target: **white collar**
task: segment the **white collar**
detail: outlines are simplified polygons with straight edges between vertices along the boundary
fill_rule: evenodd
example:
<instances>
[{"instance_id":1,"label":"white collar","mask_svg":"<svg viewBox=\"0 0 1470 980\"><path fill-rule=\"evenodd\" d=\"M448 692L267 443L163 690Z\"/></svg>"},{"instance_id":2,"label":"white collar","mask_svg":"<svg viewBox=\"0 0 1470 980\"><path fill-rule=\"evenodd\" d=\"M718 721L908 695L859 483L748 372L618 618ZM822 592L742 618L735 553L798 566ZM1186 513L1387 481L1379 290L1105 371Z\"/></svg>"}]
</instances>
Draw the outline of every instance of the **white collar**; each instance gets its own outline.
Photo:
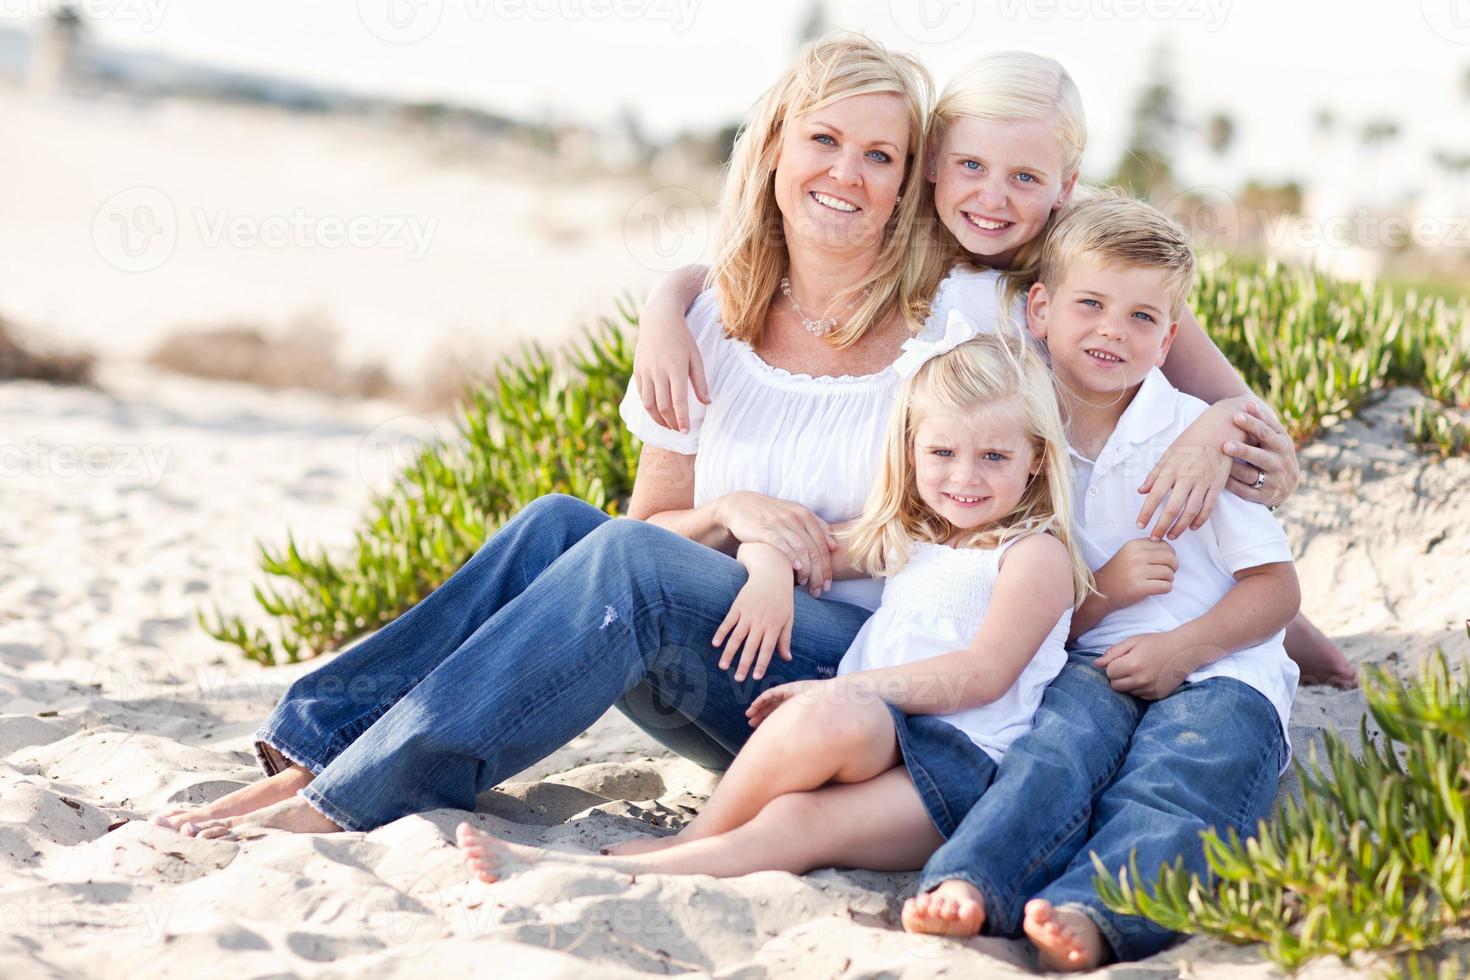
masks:
<instances>
[{"instance_id":1,"label":"white collar","mask_svg":"<svg viewBox=\"0 0 1470 980\"><path fill-rule=\"evenodd\" d=\"M1153 367L1142 382L1097 456L1100 460L1125 446L1145 443L1170 427L1174 421L1174 402L1177 392L1158 367ZM1093 462L1074 449L1069 443L1068 450L1071 455L1088 462Z\"/></svg>"}]
</instances>

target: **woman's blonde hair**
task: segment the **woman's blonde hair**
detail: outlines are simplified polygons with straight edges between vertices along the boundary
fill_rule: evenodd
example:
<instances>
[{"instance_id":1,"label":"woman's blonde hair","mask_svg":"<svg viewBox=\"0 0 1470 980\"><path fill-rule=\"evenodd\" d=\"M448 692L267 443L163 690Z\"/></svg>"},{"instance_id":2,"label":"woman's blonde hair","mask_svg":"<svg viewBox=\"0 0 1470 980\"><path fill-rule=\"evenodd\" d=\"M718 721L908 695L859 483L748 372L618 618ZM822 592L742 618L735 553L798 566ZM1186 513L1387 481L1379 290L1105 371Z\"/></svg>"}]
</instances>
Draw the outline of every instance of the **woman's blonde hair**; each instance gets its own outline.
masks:
<instances>
[{"instance_id":1,"label":"woman's blonde hair","mask_svg":"<svg viewBox=\"0 0 1470 980\"><path fill-rule=\"evenodd\" d=\"M967 117L990 121L1048 121L1063 150L1063 182L1078 174L1086 141L1086 119L1079 89L1064 67L1056 59L1024 51L1001 51L983 55L962 68L942 90L931 118L928 142L936 154L949 128L958 118ZM1042 245L1057 217L1054 211L1040 234L1020 249L1011 268L1003 271L1007 280L1002 311L1007 313L1036 279ZM968 253L956 242L954 259L970 260Z\"/></svg>"},{"instance_id":2,"label":"woman's blonde hair","mask_svg":"<svg viewBox=\"0 0 1470 980\"><path fill-rule=\"evenodd\" d=\"M982 334L926 362L903 385L885 435L883 462L861 516L843 534L854 567L878 578L894 574L907 562L911 541L948 543L957 528L923 502L918 492L912 453L913 441L920 417L915 408L918 400L957 412L1015 397L1023 404L1025 430L1041 464L1014 508L991 524L964 534L956 546L991 548L1023 534L1048 530L1066 546L1072 561L1075 602L1080 603L1093 585L1073 532L1072 470L1051 371L1038 353L1019 335Z\"/></svg>"},{"instance_id":3,"label":"woman's blonde hair","mask_svg":"<svg viewBox=\"0 0 1470 980\"><path fill-rule=\"evenodd\" d=\"M837 295L831 309L842 309L871 289L829 339L835 347L845 348L897 309L903 316L910 333L919 332L939 283L949 269L951 256L935 242L927 248L916 245L915 228L929 195L925 186L925 128L934 85L927 71L914 55L892 52L860 33L834 32L806 45L782 78L759 99L736 139L721 199L722 220L721 243L707 282L718 291L723 322L728 335L752 344L761 338L768 308L788 265L788 254L774 191L774 176L786 125L797 117L846 98L871 94L896 94L904 98L910 119L901 201L886 225L881 249L869 277Z\"/></svg>"}]
</instances>

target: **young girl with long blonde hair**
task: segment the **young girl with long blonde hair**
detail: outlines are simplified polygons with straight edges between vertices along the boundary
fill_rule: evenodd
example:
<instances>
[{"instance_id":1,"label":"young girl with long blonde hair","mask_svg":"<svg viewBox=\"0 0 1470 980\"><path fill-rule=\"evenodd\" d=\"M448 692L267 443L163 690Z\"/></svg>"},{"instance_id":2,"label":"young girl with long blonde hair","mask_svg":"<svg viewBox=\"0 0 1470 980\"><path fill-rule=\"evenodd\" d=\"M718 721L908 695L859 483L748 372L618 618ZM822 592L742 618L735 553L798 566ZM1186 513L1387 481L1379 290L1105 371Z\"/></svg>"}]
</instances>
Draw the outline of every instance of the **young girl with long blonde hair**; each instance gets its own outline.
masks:
<instances>
[{"instance_id":1,"label":"young girl with long blonde hair","mask_svg":"<svg viewBox=\"0 0 1470 980\"><path fill-rule=\"evenodd\" d=\"M828 866L899 870L918 868L956 827L986 787L1009 743L1028 729L1044 688L1061 668L1072 611L1091 583L1070 531L1071 477L1062 425L1048 367L1039 354L1017 338L982 333L956 312L941 335L909 340L895 368L905 379L886 434L881 469L862 515L838 533L837 577L873 576L886 580L881 604L856 637L833 677L768 687L747 710L755 730L696 819L674 837L610 848L610 860L634 872L735 876L762 870L804 871ZM714 640L769 650L790 627L793 604L792 571L785 555L768 544L742 544L737 556L750 575ZM488 882L545 853L494 839L465 825L460 842L480 876ZM868 818L856 825L831 816L853 812L857 795Z\"/></svg>"}]
</instances>

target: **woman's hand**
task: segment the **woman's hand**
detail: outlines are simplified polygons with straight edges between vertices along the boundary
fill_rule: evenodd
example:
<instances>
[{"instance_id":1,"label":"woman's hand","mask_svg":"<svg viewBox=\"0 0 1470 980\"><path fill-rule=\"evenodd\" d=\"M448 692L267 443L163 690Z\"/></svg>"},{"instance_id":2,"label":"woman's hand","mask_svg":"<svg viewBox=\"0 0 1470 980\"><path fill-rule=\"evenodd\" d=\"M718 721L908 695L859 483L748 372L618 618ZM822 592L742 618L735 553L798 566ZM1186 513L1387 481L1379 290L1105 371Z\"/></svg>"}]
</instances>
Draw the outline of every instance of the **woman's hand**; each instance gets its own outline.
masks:
<instances>
[{"instance_id":1,"label":"woman's hand","mask_svg":"<svg viewBox=\"0 0 1470 980\"><path fill-rule=\"evenodd\" d=\"M654 422L666 428L686 433L689 428L688 390L691 383L697 398L707 406L710 401L702 357L687 325L686 310L702 288L703 268L695 267L673 273L657 286L641 310L635 346L633 378L645 410Z\"/></svg>"},{"instance_id":2,"label":"woman's hand","mask_svg":"<svg viewBox=\"0 0 1470 980\"><path fill-rule=\"evenodd\" d=\"M739 559L748 570L748 578L713 637L713 646L725 645L719 664L720 670L727 670L738 654L739 660L733 679L742 683L751 673L756 681L763 678L773 652L779 650L782 659L791 660L790 643L794 612L792 577L784 555L763 543L741 545Z\"/></svg>"},{"instance_id":3,"label":"woman's hand","mask_svg":"<svg viewBox=\"0 0 1470 980\"><path fill-rule=\"evenodd\" d=\"M779 707L788 701L806 694L821 691L822 686L830 682L822 680L803 680L779 685L769 688L756 698L747 710L746 714L751 727L757 727Z\"/></svg>"},{"instance_id":4,"label":"woman's hand","mask_svg":"<svg viewBox=\"0 0 1470 980\"><path fill-rule=\"evenodd\" d=\"M1249 445L1232 439L1223 444L1223 451L1235 460L1231 468L1227 488L1241 498L1274 508L1289 498L1299 484L1300 472L1294 444L1284 427L1252 399L1234 419L1236 425L1247 434Z\"/></svg>"},{"instance_id":5,"label":"woman's hand","mask_svg":"<svg viewBox=\"0 0 1470 980\"><path fill-rule=\"evenodd\" d=\"M833 553L839 545L828 524L805 506L748 491L735 491L716 500L717 519L739 542L760 542L768 544L785 554L796 574L796 581L815 597L831 587Z\"/></svg>"}]
</instances>

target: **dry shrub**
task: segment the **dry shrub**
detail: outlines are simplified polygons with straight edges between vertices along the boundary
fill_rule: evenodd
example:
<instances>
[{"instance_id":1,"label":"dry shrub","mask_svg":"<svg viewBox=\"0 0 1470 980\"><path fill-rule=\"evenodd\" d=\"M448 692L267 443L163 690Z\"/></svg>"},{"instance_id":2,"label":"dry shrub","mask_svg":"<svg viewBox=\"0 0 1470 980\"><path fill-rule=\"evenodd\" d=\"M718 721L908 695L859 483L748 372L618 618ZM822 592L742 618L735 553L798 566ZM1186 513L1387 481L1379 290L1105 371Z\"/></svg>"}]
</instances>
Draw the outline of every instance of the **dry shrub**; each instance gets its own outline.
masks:
<instances>
[{"instance_id":1,"label":"dry shrub","mask_svg":"<svg viewBox=\"0 0 1470 980\"><path fill-rule=\"evenodd\" d=\"M307 320L293 326L281 336L269 337L251 325L227 325L211 329L178 331L159 343L148 356L149 364L177 373L214 380L243 382L270 388L299 388L345 397L386 397L394 392L386 371L379 365L356 368L345 368L336 356L337 336L334 329Z\"/></svg>"},{"instance_id":2,"label":"dry shrub","mask_svg":"<svg viewBox=\"0 0 1470 980\"><path fill-rule=\"evenodd\" d=\"M0 381L26 379L62 384L92 384L95 358L92 354L48 349L26 336L12 323L0 316Z\"/></svg>"}]
</instances>

